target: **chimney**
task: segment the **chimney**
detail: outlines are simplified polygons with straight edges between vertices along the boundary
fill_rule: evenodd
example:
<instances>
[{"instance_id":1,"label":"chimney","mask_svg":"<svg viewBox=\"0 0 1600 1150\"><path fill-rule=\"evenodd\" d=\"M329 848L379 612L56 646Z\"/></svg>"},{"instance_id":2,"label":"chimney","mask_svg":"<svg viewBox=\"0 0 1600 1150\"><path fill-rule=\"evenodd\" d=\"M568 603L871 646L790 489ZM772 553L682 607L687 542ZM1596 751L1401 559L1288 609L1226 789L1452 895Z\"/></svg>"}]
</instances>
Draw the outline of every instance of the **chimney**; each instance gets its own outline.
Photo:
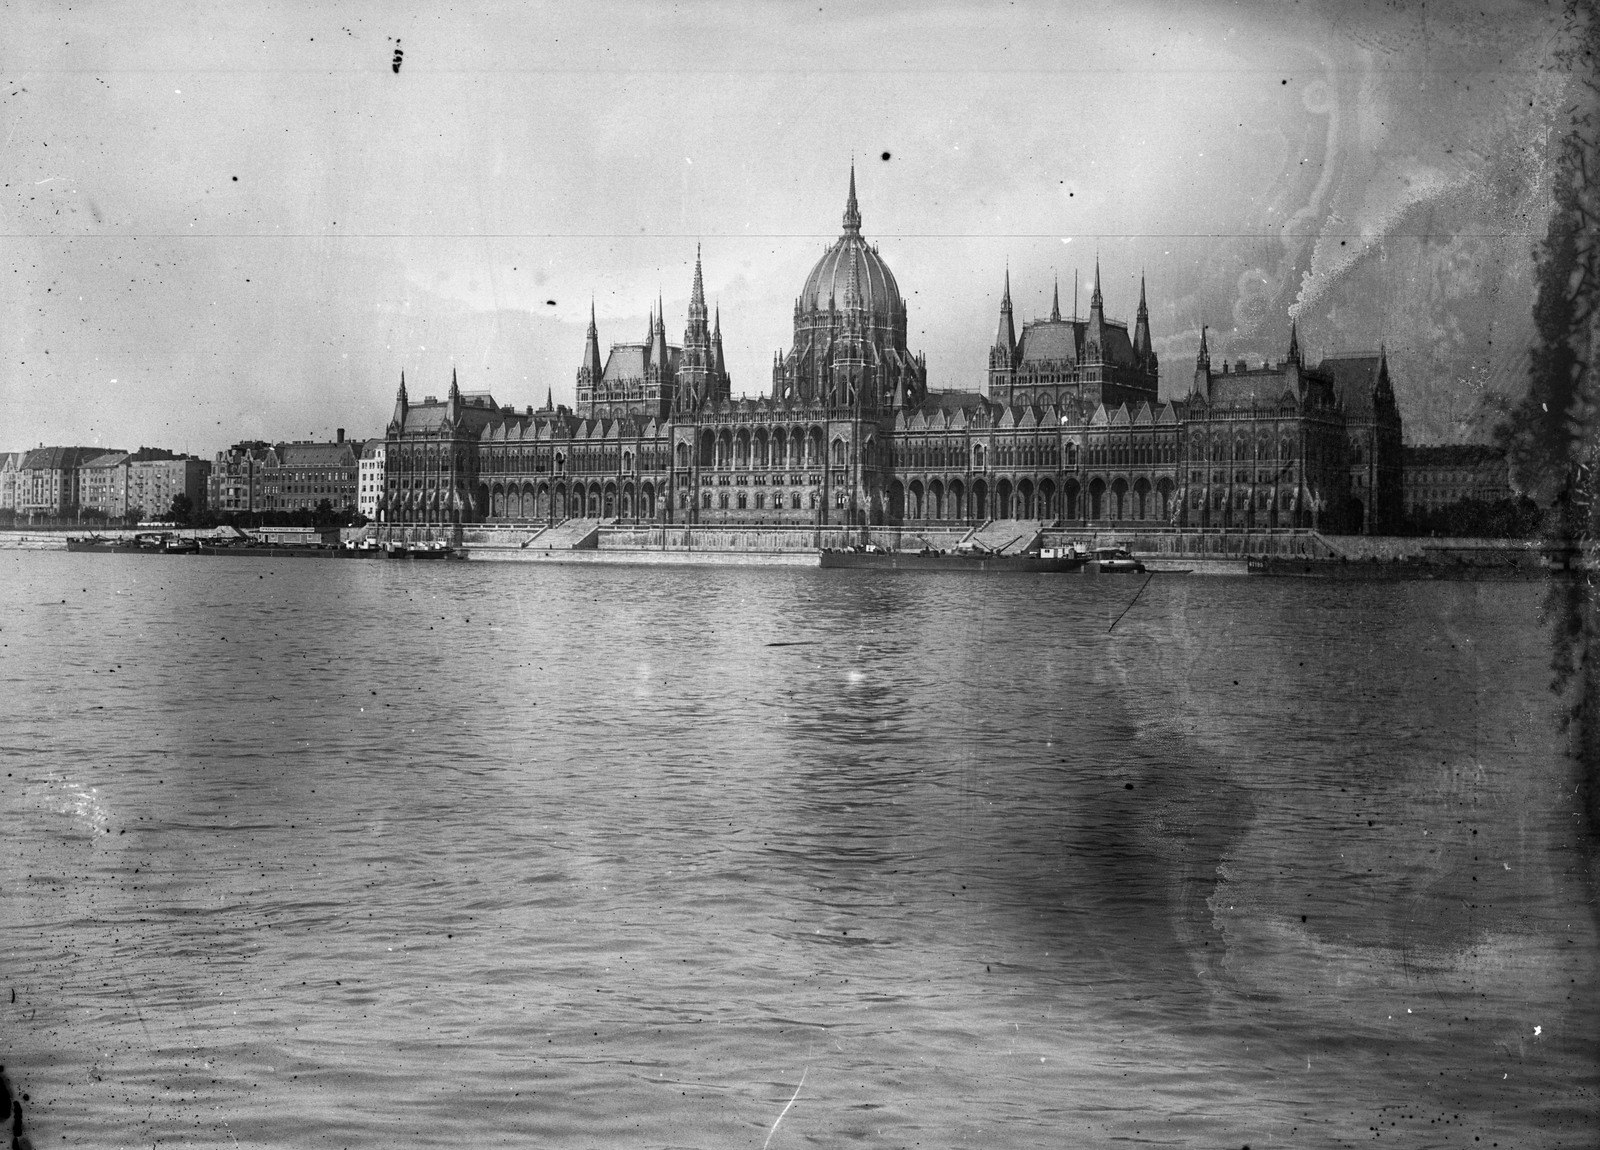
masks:
<instances>
[{"instance_id":1,"label":"chimney","mask_svg":"<svg viewBox=\"0 0 1600 1150\"><path fill-rule=\"evenodd\" d=\"M340 444L345 442L345 428L336 428L336 442Z\"/></svg>"}]
</instances>

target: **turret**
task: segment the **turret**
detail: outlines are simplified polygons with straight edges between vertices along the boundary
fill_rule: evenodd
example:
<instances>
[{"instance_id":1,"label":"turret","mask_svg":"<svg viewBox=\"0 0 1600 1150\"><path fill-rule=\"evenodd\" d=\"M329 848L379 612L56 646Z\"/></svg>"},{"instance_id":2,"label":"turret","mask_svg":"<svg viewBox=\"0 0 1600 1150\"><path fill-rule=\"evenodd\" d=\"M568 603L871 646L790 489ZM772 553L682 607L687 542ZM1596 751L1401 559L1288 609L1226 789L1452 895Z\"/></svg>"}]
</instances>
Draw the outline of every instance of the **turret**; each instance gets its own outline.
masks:
<instances>
[{"instance_id":1,"label":"turret","mask_svg":"<svg viewBox=\"0 0 1600 1150\"><path fill-rule=\"evenodd\" d=\"M1016 339L1013 318L1013 309L1009 285L1009 268L1006 269L1003 293L1000 309L1000 318L990 366L998 367L1002 366L1009 367L1015 365Z\"/></svg>"},{"instance_id":2,"label":"turret","mask_svg":"<svg viewBox=\"0 0 1600 1150\"><path fill-rule=\"evenodd\" d=\"M1299 346L1296 321L1292 316L1290 339L1285 359L1284 374L1285 389L1297 397L1301 396L1305 383L1302 373L1303 364L1301 350Z\"/></svg>"},{"instance_id":3,"label":"turret","mask_svg":"<svg viewBox=\"0 0 1600 1150\"><path fill-rule=\"evenodd\" d=\"M461 404L461 396L457 382L456 371L453 365L451 383L447 396L445 414L445 423L454 423L458 417Z\"/></svg>"},{"instance_id":4,"label":"turret","mask_svg":"<svg viewBox=\"0 0 1600 1150\"><path fill-rule=\"evenodd\" d=\"M720 305L716 310L712 340L714 355L714 371L718 377L724 376L726 371L722 337L720 329Z\"/></svg>"},{"instance_id":5,"label":"turret","mask_svg":"<svg viewBox=\"0 0 1600 1150\"><path fill-rule=\"evenodd\" d=\"M392 423L396 428L403 428L409 407L408 398L403 370L402 369Z\"/></svg>"},{"instance_id":6,"label":"turret","mask_svg":"<svg viewBox=\"0 0 1600 1150\"><path fill-rule=\"evenodd\" d=\"M846 234L859 236L861 228L861 218L857 201L854 165L852 160L850 172L849 188L846 207L843 216L843 229Z\"/></svg>"},{"instance_id":7,"label":"turret","mask_svg":"<svg viewBox=\"0 0 1600 1150\"><path fill-rule=\"evenodd\" d=\"M1133 339L1133 349L1136 356L1142 361L1149 361L1153 355L1149 325L1144 276L1141 273L1140 292Z\"/></svg>"},{"instance_id":8,"label":"turret","mask_svg":"<svg viewBox=\"0 0 1600 1150\"><path fill-rule=\"evenodd\" d=\"M1062 318L1059 305L1059 279L1057 278L1054 283L1053 288L1052 303L1050 316L1050 320L1054 322L1059 322Z\"/></svg>"},{"instance_id":9,"label":"turret","mask_svg":"<svg viewBox=\"0 0 1600 1150\"><path fill-rule=\"evenodd\" d=\"M586 384L592 386L600 382L603 372L603 367L600 352L594 304L592 299L591 304L591 316L587 330L583 362L579 369L578 380L580 388Z\"/></svg>"},{"instance_id":10,"label":"turret","mask_svg":"<svg viewBox=\"0 0 1600 1150\"><path fill-rule=\"evenodd\" d=\"M1099 262L1096 258L1094 281L1091 297L1089 315L1084 338L1085 362L1092 364L1103 363L1105 359L1105 330L1103 300L1101 292Z\"/></svg>"},{"instance_id":11,"label":"turret","mask_svg":"<svg viewBox=\"0 0 1600 1150\"><path fill-rule=\"evenodd\" d=\"M1201 340L1197 355L1192 393L1200 396L1209 398L1209 385L1211 373L1211 364L1208 347L1206 326L1202 324Z\"/></svg>"},{"instance_id":12,"label":"turret","mask_svg":"<svg viewBox=\"0 0 1600 1150\"><path fill-rule=\"evenodd\" d=\"M658 294L658 300L651 345L651 363L663 372L667 369L668 361L664 322L664 307Z\"/></svg>"}]
</instances>

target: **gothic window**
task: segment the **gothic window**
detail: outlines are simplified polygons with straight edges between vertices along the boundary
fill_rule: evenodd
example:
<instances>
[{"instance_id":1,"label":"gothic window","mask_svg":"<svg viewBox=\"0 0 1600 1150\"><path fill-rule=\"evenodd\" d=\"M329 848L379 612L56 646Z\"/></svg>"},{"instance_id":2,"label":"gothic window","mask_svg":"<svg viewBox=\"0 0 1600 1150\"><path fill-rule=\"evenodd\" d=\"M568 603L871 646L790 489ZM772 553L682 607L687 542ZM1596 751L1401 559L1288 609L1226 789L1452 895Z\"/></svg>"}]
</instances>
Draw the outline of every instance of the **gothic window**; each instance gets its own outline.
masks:
<instances>
[{"instance_id":1,"label":"gothic window","mask_svg":"<svg viewBox=\"0 0 1600 1150\"><path fill-rule=\"evenodd\" d=\"M737 508L741 510L747 509L747 493L743 491L737 492Z\"/></svg>"},{"instance_id":2,"label":"gothic window","mask_svg":"<svg viewBox=\"0 0 1600 1150\"><path fill-rule=\"evenodd\" d=\"M755 495L755 506L757 510L761 510L765 509L766 496L764 492L757 492Z\"/></svg>"},{"instance_id":3,"label":"gothic window","mask_svg":"<svg viewBox=\"0 0 1600 1150\"><path fill-rule=\"evenodd\" d=\"M718 505L720 510L727 510L729 506L729 494L726 492L720 492L718 499Z\"/></svg>"},{"instance_id":4,"label":"gothic window","mask_svg":"<svg viewBox=\"0 0 1600 1150\"><path fill-rule=\"evenodd\" d=\"M842 467L845 463L845 445L842 439L837 438L833 441L832 448L832 463L834 467Z\"/></svg>"},{"instance_id":5,"label":"gothic window","mask_svg":"<svg viewBox=\"0 0 1600 1150\"><path fill-rule=\"evenodd\" d=\"M705 509L710 509L712 505L712 495L710 491L706 491L702 493L702 507Z\"/></svg>"},{"instance_id":6,"label":"gothic window","mask_svg":"<svg viewBox=\"0 0 1600 1150\"><path fill-rule=\"evenodd\" d=\"M791 494L791 509L796 510L801 509L801 493L797 491Z\"/></svg>"}]
</instances>

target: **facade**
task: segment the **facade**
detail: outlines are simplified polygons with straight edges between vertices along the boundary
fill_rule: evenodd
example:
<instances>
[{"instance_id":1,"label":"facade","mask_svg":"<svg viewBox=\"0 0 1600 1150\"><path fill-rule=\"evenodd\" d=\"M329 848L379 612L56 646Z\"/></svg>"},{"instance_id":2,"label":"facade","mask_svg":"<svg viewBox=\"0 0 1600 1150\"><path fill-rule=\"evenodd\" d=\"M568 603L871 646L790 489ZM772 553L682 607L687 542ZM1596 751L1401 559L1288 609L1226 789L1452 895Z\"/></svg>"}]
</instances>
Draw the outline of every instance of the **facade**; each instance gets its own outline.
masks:
<instances>
[{"instance_id":1,"label":"facade","mask_svg":"<svg viewBox=\"0 0 1600 1150\"><path fill-rule=\"evenodd\" d=\"M129 453L113 451L103 453L88 459L81 464L79 481L81 506L86 511L91 510L109 519L123 519L127 506L127 486Z\"/></svg>"},{"instance_id":2,"label":"facade","mask_svg":"<svg viewBox=\"0 0 1600 1150\"><path fill-rule=\"evenodd\" d=\"M1512 499L1507 455L1503 449L1486 445L1446 445L1442 446L1408 446L1404 448L1404 509L1409 514L1438 511L1465 500L1496 503Z\"/></svg>"},{"instance_id":3,"label":"facade","mask_svg":"<svg viewBox=\"0 0 1600 1150\"><path fill-rule=\"evenodd\" d=\"M384 440L375 438L366 442L360 454L357 512L369 520L376 520L379 500L384 489L386 445Z\"/></svg>"},{"instance_id":4,"label":"facade","mask_svg":"<svg viewBox=\"0 0 1600 1150\"><path fill-rule=\"evenodd\" d=\"M207 506L210 466L208 461L154 449L142 449L128 458L126 465L126 514L149 520L167 519L175 498L180 495L186 496L193 511L203 511Z\"/></svg>"},{"instance_id":5,"label":"facade","mask_svg":"<svg viewBox=\"0 0 1600 1150\"><path fill-rule=\"evenodd\" d=\"M75 515L80 505L80 465L84 460L102 455L105 450L98 447L38 447L24 453L18 466L16 482L17 516L60 518Z\"/></svg>"},{"instance_id":6,"label":"facade","mask_svg":"<svg viewBox=\"0 0 1600 1150\"><path fill-rule=\"evenodd\" d=\"M276 449L264 441L242 441L215 456L209 482L209 507L221 514L257 513L268 510L265 500L265 474L278 466Z\"/></svg>"},{"instance_id":7,"label":"facade","mask_svg":"<svg viewBox=\"0 0 1600 1150\"><path fill-rule=\"evenodd\" d=\"M0 456L0 512L15 512L17 507L17 488L19 467L24 453L18 452L2 452Z\"/></svg>"},{"instance_id":8,"label":"facade","mask_svg":"<svg viewBox=\"0 0 1600 1150\"><path fill-rule=\"evenodd\" d=\"M336 441L331 443L297 442L277 445L273 452L275 466L264 469L263 489L270 511L314 511L325 499L336 513L354 513L358 508L359 468L361 441L346 441L343 429L338 429Z\"/></svg>"},{"instance_id":9,"label":"facade","mask_svg":"<svg viewBox=\"0 0 1600 1150\"><path fill-rule=\"evenodd\" d=\"M1097 274L1087 317L1062 318L1057 302L1048 317L1015 326L1008 273L986 376L973 391L929 391L924 357L908 349L906 301L879 250L865 240L852 170L841 235L810 272L794 305L792 346L774 356L770 395L734 400L723 357L719 314L708 313L698 252L684 341L669 345L659 301L643 341L613 344L604 358L593 311L576 380L577 408L509 409L485 392L462 393L453 374L447 398L410 403L403 378L386 436L386 484L376 518L391 524L549 523L573 517L697 524L844 526L971 523L996 518L1032 519L1085 529L1178 528L1389 530L1400 517L1400 422L1383 354L1305 361L1294 330L1284 359L1257 367L1211 363L1204 332L1187 397L1162 403L1143 287L1133 324L1108 317Z\"/></svg>"}]
</instances>

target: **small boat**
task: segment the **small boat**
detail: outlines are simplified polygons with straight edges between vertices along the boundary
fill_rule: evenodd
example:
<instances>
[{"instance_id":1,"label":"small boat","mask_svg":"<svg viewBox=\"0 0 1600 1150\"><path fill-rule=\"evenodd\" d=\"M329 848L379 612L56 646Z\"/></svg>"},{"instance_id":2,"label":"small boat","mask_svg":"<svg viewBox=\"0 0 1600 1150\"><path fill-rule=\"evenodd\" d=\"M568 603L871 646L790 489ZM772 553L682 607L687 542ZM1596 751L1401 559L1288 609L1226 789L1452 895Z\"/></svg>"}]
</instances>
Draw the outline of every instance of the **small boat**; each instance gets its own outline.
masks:
<instances>
[{"instance_id":1,"label":"small boat","mask_svg":"<svg viewBox=\"0 0 1600 1150\"><path fill-rule=\"evenodd\" d=\"M1144 573L1146 569L1145 565L1131 554L1126 548L1114 547L1098 547L1088 553L1084 568L1085 573L1098 574L1123 573Z\"/></svg>"},{"instance_id":2,"label":"small boat","mask_svg":"<svg viewBox=\"0 0 1600 1150\"><path fill-rule=\"evenodd\" d=\"M441 541L431 541L412 545L400 544L391 544L384 553L388 559L449 559L456 557L454 549Z\"/></svg>"},{"instance_id":3,"label":"small boat","mask_svg":"<svg viewBox=\"0 0 1600 1150\"><path fill-rule=\"evenodd\" d=\"M825 568L857 568L902 571L960 571L980 573L1072 573L1083 569L1085 558L1075 555L1045 555L1041 550L1016 554L1001 554L980 549L945 551L929 547L916 551L897 552L870 544L848 549L823 549L820 555L820 565Z\"/></svg>"}]
</instances>

